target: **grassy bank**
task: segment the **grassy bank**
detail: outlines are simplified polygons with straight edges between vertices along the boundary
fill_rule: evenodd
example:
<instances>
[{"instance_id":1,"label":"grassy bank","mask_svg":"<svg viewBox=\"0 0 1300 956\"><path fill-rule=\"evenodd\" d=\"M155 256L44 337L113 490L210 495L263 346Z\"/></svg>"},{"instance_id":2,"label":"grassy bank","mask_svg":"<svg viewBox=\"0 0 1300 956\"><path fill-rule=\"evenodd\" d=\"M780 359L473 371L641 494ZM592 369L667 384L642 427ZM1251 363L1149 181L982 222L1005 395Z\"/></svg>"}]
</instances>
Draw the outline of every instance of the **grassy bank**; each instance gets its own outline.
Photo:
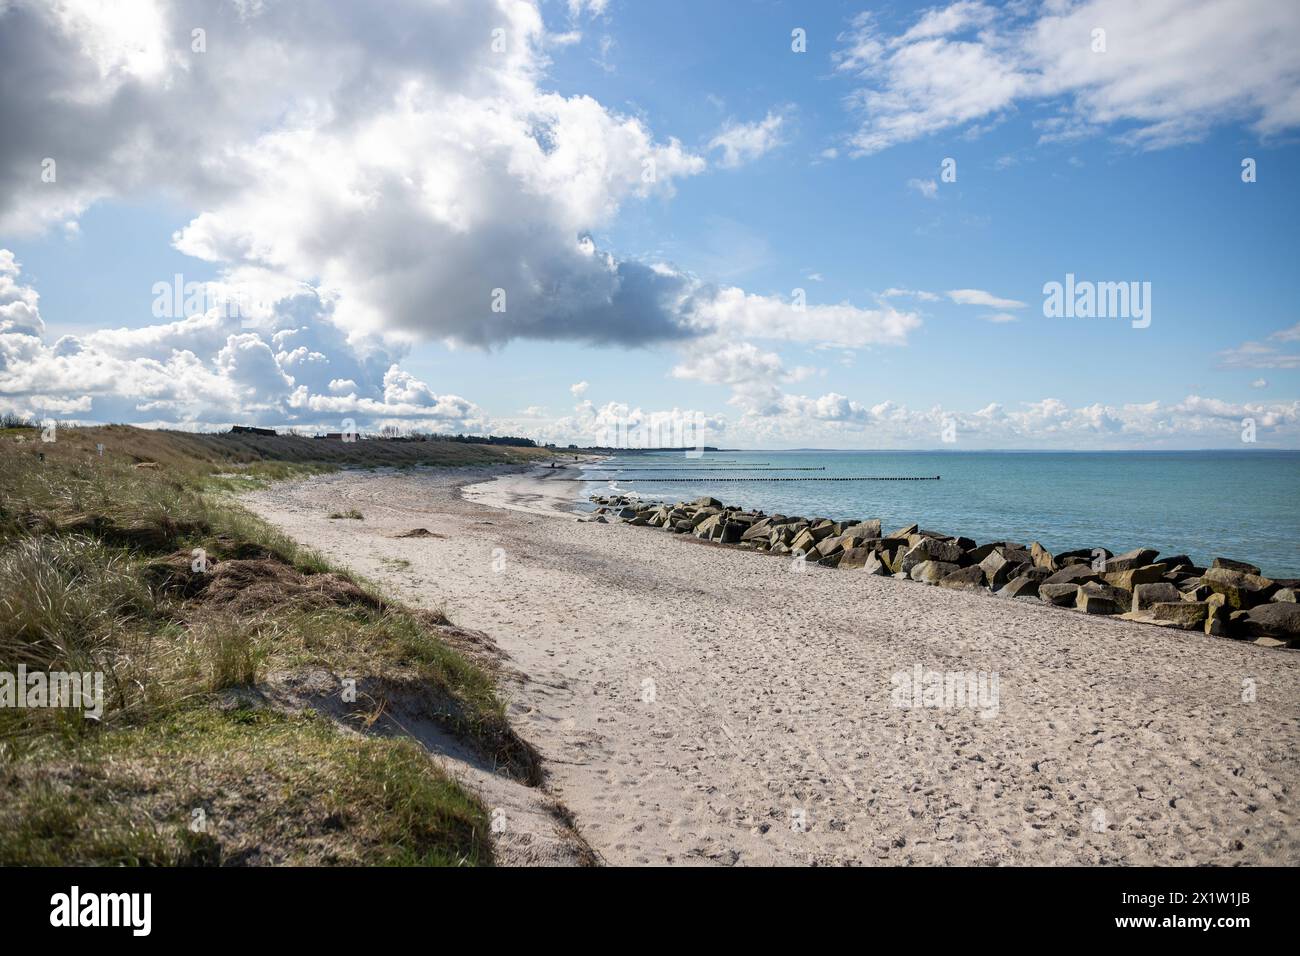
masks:
<instances>
[{"instance_id":1,"label":"grassy bank","mask_svg":"<svg viewBox=\"0 0 1300 956\"><path fill-rule=\"evenodd\" d=\"M480 464L538 456L533 450L447 443L345 443L257 437L236 440L114 427L60 430L51 444L29 429L0 430L0 672L95 672L103 674L103 717L88 721L76 708L0 707L0 864L218 864L245 863L476 864L491 862L486 809L409 740L366 734L392 697L412 703L508 773L533 781L538 773L535 755L511 732L489 670L464 634L438 614L407 609L330 566L237 506L224 492L352 463L357 450L375 446L373 465ZM312 704L286 706L283 688L308 674L350 733ZM359 690L355 703L339 695L352 681Z\"/></svg>"}]
</instances>

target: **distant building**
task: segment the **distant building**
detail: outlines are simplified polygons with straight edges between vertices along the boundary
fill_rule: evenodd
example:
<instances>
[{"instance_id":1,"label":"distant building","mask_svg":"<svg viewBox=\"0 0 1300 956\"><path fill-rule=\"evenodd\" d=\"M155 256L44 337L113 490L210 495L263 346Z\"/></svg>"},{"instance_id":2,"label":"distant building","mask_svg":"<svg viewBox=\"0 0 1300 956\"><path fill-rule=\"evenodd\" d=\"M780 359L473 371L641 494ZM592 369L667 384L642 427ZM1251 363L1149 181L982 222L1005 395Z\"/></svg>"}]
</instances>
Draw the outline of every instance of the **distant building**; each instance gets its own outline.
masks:
<instances>
[{"instance_id":1,"label":"distant building","mask_svg":"<svg viewBox=\"0 0 1300 956\"><path fill-rule=\"evenodd\" d=\"M274 437L278 434L275 429L249 426L240 426L236 425L231 427L231 434L250 434Z\"/></svg>"}]
</instances>

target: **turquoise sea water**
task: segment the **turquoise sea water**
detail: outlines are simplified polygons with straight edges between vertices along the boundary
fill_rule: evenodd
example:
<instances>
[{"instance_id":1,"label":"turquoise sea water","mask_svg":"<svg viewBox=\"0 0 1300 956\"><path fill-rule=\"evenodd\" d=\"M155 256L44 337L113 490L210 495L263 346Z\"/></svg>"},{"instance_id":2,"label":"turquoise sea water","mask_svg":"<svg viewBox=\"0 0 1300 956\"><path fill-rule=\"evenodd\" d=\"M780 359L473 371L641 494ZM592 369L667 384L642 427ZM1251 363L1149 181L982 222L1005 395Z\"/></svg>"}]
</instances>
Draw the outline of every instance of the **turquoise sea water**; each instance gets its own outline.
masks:
<instances>
[{"instance_id":1,"label":"turquoise sea water","mask_svg":"<svg viewBox=\"0 0 1300 956\"><path fill-rule=\"evenodd\" d=\"M816 451L718 451L693 459L680 452L628 453L589 467L583 493L634 492L647 499L676 501L710 494L729 504L792 515L882 519L886 531L913 522L932 530L969 536L981 542L996 540L1039 541L1052 552L1105 546L1116 553L1147 545L1167 554L1186 553L1202 565L1218 555L1249 561L1273 576L1300 577L1300 452L1249 451L1060 453L1016 452ZM939 481L873 482L799 481L762 482L751 479L778 477L937 476ZM651 478L687 478L684 482L652 482Z\"/></svg>"}]
</instances>

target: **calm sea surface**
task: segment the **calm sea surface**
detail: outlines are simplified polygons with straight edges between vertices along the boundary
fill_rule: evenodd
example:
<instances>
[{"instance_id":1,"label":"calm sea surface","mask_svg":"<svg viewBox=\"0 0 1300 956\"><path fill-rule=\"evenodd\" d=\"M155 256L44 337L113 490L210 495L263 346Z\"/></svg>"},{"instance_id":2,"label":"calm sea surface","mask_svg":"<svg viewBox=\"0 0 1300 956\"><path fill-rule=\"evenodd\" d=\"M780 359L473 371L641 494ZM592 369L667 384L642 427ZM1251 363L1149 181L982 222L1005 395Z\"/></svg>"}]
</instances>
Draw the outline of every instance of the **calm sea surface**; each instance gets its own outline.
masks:
<instances>
[{"instance_id":1,"label":"calm sea surface","mask_svg":"<svg viewBox=\"0 0 1300 956\"><path fill-rule=\"evenodd\" d=\"M1104 546L1117 553L1145 545L1167 554L1186 553L1202 565L1218 555L1249 561L1273 576L1300 577L1300 452L1132 452L1082 453L989 452L721 451L690 459L680 452L628 453L587 468L584 493L634 492L647 499L679 500L711 495L729 504L792 515L882 519L886 531L913 522L932 530L965 535L982 542L994 540L1039 541L1052 552ZM942 476L939 481L755 481L759 478L825 478L862 476ZM686 478L668 483L648 479Z\"/></svg>"}]
</instances>

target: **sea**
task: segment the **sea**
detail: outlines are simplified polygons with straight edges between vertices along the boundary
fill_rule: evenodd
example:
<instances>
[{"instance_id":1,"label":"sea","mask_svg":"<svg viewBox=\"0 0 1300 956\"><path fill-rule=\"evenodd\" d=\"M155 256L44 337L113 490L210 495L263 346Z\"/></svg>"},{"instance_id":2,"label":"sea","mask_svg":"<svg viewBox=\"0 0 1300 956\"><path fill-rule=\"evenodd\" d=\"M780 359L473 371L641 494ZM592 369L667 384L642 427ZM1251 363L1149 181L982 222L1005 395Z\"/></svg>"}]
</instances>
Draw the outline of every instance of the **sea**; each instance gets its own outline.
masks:
<instances>
[{"instance_id":1,"label":"sea","mask_svg":"<svg viewBox=\"0 0 1300 956\"><path fill-rule=\"evenodd\" d=\"M1300 577L1300 451L1069 452L949 451L720 450L701 453L640 451L618 453L583 468L582 500L593 494L634 494L651 501L691 500L708 494L734 506L805 517L828 517L835 520L881 518L885 532L915 522L925 529L987 541L1038 541L1053 552L1103 546L1116 553L1147 546L1169 555L1185 553L1201 566L1220 556L1253 563L1273 577ZM923 480L833 480L850 478Z\"/></svg>"}]
</instances>

